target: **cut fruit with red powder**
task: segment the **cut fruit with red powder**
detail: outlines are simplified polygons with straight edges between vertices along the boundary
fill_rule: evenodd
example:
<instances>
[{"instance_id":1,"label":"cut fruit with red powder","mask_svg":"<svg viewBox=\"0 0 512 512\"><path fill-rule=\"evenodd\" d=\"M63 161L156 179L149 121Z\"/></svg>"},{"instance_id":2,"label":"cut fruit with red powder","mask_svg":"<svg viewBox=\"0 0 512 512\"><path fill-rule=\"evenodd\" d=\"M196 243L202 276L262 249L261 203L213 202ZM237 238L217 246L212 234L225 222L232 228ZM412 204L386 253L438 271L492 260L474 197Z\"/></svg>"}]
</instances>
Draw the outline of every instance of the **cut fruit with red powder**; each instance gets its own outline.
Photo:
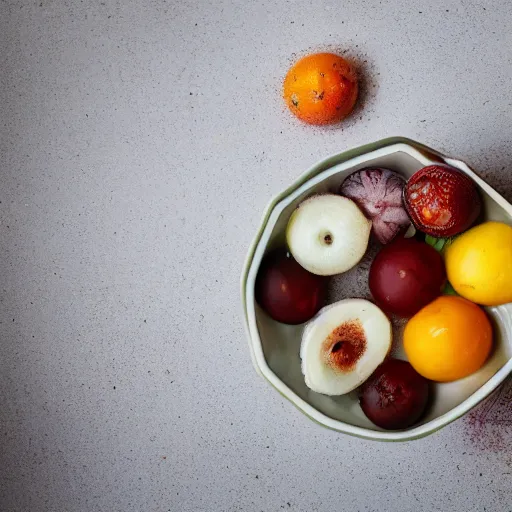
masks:
<instances>
[{"instance_id":1,"label":"cut fruit with red powder","mask_svg":"<svg viewBox=\"0 0 512 512\"><path fill-rule=\"evenodd\" d=\"M301 348L302 369L306 384L313 391L327 395L342 395L351 391L363 383L382 362L390 350L392 338L391 323L384 313L371 302L361 299L345 299L324 308L306 325L303 334Z\"/></svg>"}]
</instances>

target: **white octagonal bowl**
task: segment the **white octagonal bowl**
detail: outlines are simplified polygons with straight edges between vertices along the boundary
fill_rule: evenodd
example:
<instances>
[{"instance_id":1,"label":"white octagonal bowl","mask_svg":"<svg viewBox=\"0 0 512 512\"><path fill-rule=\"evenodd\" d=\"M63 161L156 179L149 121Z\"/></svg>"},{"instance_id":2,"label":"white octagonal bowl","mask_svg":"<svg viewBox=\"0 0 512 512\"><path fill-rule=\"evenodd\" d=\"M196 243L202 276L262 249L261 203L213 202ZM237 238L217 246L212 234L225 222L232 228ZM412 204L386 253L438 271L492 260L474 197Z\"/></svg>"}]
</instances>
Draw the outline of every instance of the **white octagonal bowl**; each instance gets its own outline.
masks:
<instances>
[{"instance_id":1,"label":"white octagonal bowl","mask_svg":"<svg viewBox=\"0 0 512 512\"><path fill-rule=\"evenodd\" d=\"M370 422L359 407L357 392L338 397L325 396L311 391L305 384L301 369L299 354L302 326L291 326L278 323L268 317L255 302L254 285L259 266L265 253L277 247L286 247L284 233L289 217L298 204L311 194L320 192L337 191L344 178L356 170L370 166L386 167L397 171L407 178L422 167L436 163L445 163L461 170L470 176L478 186L484 202L483 220L499 220L512 225L512 205L481 179L463 162L445 156L417 142L402 138L389 138L327 158L311 168L286 190L273 199L265 211L260 228L252 244L245 262L241 282L244 316L253 362L258 372L276 389L306 415L323 426L345 433L369 439L388 441L402 441L416 439L430 434L463 415L494 391L512 371L512 304L486 309L494 322L495 342L493 353L483 368L471 376L452 383L433 383L431 404L421 422L410 428L398 431L384 431ZM367 287L367 272L375 247L356 269L333 279L330 302L351 296L371 298ZM403 358L400 336L400 323L394 322L395 346L394 355Z\"/></svg>"}]
</instances>

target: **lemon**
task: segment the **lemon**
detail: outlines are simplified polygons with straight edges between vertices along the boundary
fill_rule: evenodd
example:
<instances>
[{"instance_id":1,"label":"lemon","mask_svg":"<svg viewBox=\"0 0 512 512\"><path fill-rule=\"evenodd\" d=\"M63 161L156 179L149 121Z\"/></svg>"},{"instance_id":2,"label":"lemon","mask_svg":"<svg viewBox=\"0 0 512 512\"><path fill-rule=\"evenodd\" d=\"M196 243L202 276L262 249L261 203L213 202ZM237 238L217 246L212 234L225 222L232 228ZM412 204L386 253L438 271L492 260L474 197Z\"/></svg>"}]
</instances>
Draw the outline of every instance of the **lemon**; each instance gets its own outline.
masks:
<instances>
[{"instance_id":1,"label":"lemon","mask_svg":"<svg viewBox=\"0 0 512 512\"><path fill-rule=\"evenodd\" d=\"M446 249L445 258L448 279L457 293L463 297L479 304L491 306L512 302L512 227L504 223L489 221L472 228L455 239L453 243Z\"/></svg>"}]
</instances>

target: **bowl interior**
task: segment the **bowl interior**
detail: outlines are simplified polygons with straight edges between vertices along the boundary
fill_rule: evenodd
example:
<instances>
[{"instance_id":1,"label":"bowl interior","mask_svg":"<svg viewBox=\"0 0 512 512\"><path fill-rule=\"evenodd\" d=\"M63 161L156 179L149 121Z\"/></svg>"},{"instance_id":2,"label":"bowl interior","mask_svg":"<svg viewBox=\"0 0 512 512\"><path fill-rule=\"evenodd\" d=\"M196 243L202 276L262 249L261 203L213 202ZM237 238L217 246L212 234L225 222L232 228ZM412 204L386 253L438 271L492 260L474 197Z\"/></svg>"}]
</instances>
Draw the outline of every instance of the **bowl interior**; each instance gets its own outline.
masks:
<instances>
[{"instance_id":1,"label":"bowl interior","mask_svg":"<svg viewBox=\"0 0 512 512\"><path fill-rule=\"evenodd\" d=\"M287 326L274 321L253 302L257 327L264 357L270 369L287 387L308 404L328 417L354 426L376 431L382 430L367 419L360 408L356 391L340 397L329 397L311 391L305 384L301 369L299 353L303 326ZM337 192L344 179L351 173L359 169L372 166L386 167L395 170L407 178L424 166L434 162L432 155L398 148L394 150L375 152L375 156L368 159L355 159L353 165L340 164L325 171L296 190L278 204L275 209L276 214L268 221L269 234L264 253L285 245L285 230L289 217L298 204L310 195L323 192ZM452 383L433 383L431 405L419 425L428 423L445 414L462 403L490 379L512 356L512 303L501 307L487 309L495 327L495 340L493 352L484 367L471 376ZM348 297L372 298L368 288L368 275L370 264L379 247L373 240L364 259L356 268L330 279L329 303ZM512 224L511 214L505 207L506 203L485 184L477 180L484 203L483 220L498 220ZM402 347L401 334L406 321L393 318L394 335L393 354L397 357L406 359ZM255 259L252 265L259 265L259 261Z\"/></svg>"}]
</instances>

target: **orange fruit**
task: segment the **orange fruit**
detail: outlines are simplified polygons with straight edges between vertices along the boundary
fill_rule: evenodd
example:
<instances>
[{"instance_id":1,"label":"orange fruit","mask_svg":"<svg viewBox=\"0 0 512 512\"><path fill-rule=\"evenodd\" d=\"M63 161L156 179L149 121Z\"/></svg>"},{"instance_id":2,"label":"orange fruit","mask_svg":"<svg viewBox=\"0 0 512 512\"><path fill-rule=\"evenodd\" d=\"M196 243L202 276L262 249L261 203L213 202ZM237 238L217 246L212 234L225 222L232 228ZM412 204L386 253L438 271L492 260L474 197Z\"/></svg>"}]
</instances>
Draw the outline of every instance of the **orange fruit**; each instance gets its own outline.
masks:
<instances>
[{"instance_id":1,"label":"orange fruit","mask_svg":"<svg viewBox=\"0 0 512 512\"><path fill-rule=\"evenodd\" d=\"M301 59L290 68L284 80L284 98L291 112L300 119L308 123L318 125L330 124L341 121L353 110L358 94L358 83L355 69L343 57L330 53L318 53L309 55Z\"/></svg>"},{"instance_id":2,"label":"orange fruit","mask_svg":"<svg viewBox=\"0 0 512 512\"><path fill-rule=\"evenodd\" d=\"M490 352L492 345L492 329L491 324L485 312L475 304L461 297L455 296L441 296L426 306L410 319L405 328L404 335L404 348L409 361L416 371L426 378L431 380L443 382L453 381L467 376L478 370L485 362Z\"/></svg>"}]
</instances>

